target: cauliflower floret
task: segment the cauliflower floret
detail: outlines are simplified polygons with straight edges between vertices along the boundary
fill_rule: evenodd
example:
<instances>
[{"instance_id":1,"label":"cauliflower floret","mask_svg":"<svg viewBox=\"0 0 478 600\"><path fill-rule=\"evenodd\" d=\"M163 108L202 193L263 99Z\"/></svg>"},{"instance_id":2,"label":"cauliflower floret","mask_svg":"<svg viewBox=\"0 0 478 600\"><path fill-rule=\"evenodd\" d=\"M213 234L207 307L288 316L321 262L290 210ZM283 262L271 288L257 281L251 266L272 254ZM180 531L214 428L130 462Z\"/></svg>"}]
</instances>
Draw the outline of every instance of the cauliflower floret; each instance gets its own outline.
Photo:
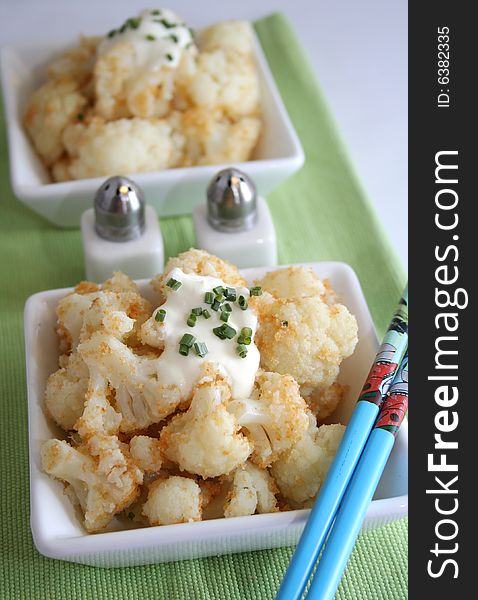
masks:
<instances>
[{"instance_id":1,"label":"cauliflower floret","mask_svg":"<svg viewBox=\"0 0 478 600\"><path fill-rule=\"evenodd\" d=\"M157 374L156 359L148 356L136 356L129 347L110 334L99 331L93 334L87 341L80 344L78 350L85 361L91 369L101 374L115 391L115 406L122 416L120 429L124 432L129 432L145 428L152 424L157 423L175 411L180 402L185 399L181 396L181 391L176 385L163 385L158 379Z\"/></svg>"},{"instance_id":2,"label":"cauliflower floret","mask_svg":"<svg viewBox=\"0 0 478 600\"><path fill-rule=\"evenodd\" d=\"M328 305L318 297L288 299L274 299L269 293L264 293L258 306L259 314L259 325L256 335L256 342L261 354L261 367L265 370L292 375L301 387L301 392L304 397L309 396L317 386L329 386L336 380L342 360L351 355L357 342L357 323L355 317L341 304Z\"/></svg>"},{"instance_id":3,"label":"cauliflower floret","mask_svg":"<svg viewBox=\"0 0 478 600\"><path fill-rule=\"evenodd\" d=\"M165 456L178 464L181 470L200 475L205 478L227 474L245 461L253 449L246 437L239 433L239 428L234 417L227 409L227 403L230 398L230 389L222 379L218 378L214 381L206 381L196 387L190 407L187 412L174 416L168 425L162 429L160 437L162 449Z\"/></svg>"},{"instance_id":4,"label":"cauliflower floret","mask_svg":"<svg viewBox=\"0 0 478 600\"><path fill-rule=\"evenodd\" d=\"M282 494L293 508L302 508L311 506L322 484L342 438L345 427L339 424L316 426L314 417L311 415L308 429L290 451L281 456L271 467L271 473Z\"/></svg>"},{"instance_id":5,"label":"cauliflower floret","mask_svg":"<svg viewBox=\"0 0 478 600\"><path fill-rule=\"evenodd\" d=\"M247 282L241 275L236 267L227 261L210 254L207 251L190 248L189 250L169 259L166 265L163 273L156 276L151 283L154 288L164 299L171 290L165 285L169 278L169 273L175 268L181 269L184 273L197 275L214 277L219 279L232 286L242 286L247 287Z\"/></svg>"},{"instance_id":6,"label":"cauliflower floret","mask_svg":"<svg viewBox=\"0 0 478 600\"><path fill-rule=\"evenodd\" d=\"M256 513L268 513L278 511L275 495L279 491L268 471L259 468L249 461L243 466L235 470L232 487L228 495L224 511L224 517L230 517L248 515Z\"/></svg>"},{"instance_id":7,"label":"cauliflower floret","mask_svg":"<svg viewBox=\"0 0 478 600\"><path fill-rule=\"evenodd\" d=\"M54 177L64 178L66 172L70 179L79 179L114 175L118 173L134 173L160 170L174 166L180 157L181 145L179 137L172 135L172 129L166 120L133 118L106 122L100 117L95 117L86 122L79 122L66 127L62 136L62 141L69 156L60 162L58 170L54 165L53 172Z\"/></svg>"},{"instance_id":8,"label":"cauliflower floret","mask_svg":"<svg viewBox=\"0 0 478 600\"><path fill-rule=\"evenodd\" d=\"M220 48L234 51L243 54L251 54L253 51L253 31L250 22L237 20L230 20L215 24L209 27L202 33L201 40L201 51L208 51Z\"/></svg>"},{"instance_id":9,"label":"cauliflower floret","mask_svg":"<svg viewBox=\"0 0 478 600\"><path fill-rule=\"evenodd\" d=\"M180 118L174 117L170 122L184 137L185 142L179 166L183 166L232 163L242 162L248 159L256 145L261 131L261 122L257 117L243 116L232 122L220 109L214 109L199 107L193 107L183 112Z\"/></svg>"},{"instance_id":10,"label":"cauliflower floret","mask_svg":"<svg viewBox=\"0 0 478 600\"><path fill-rule=\"evenodd\" d=\"M256 281L255 285L261 286L263 290L268 292L276 298L291 299L318 296L322 297L326 291L324 284L310 267L295 266L291 267L283 268L268 273L261 279Z\"/></svg>"},{"instance_id":11,"label":"cauliflower floret","mask_svg":"<svg viewBox=\"0 0 478 600\"><path fill-rule=\"evenodd\" d=\"M263 468L268 466L293 445L301 436L308 426L308 412L306 403L301 397L297 383L291 376L274 373L259 372L256 378L255 385L251 398L247 400L234 400L228 404L228 409L236 418L238 424L247 429L249 438L253 443L255 449L251 459Z\"/></svg>"},{"instance_id":12,"label":"cauliflower floret","mask_svg":"<svg viewBox=\"0 0 478 600\"><path fill-rule=\"evenodd\" d=\"M47 82L32 94L27 106L24 119L25 125L38 153L46 166L50 166L62 156L63 152L62 135L65 128L76 119L77 115L80 114L87 101L85 97L78 91L78 84L72 80L56 80Z\"/></svg>"},{"instance_id":13,"label":"cauliflower floret","mask_svg":"<svg viewBox=\"0 0 478 600\"><path fill-rule=\"evenodd\" d=\"M45 406L48 413L60 427L66 431L72 430L77 420L83 412L85 397L88 385L89 372L87 366L84 362L79 354L75 353L66 358L65 362L65 366L49 376L46 386L45 397Z\"/></svg>"},{"instance_id":14,"label":"cauliflower floret","mask_svg":"<svg viewBox=\"0 0 478 600\"><path fill-rule=\"evenodd\" d=\"M157 472L161 469L162 461L159 439L141 435L139 436L135 436L130 440L129 447L131 458L142 471L149 474Z\"/></svg>"},{"instance_id":15,"label":"cauliflower floret","mask_svg":"<svg viewBox=\"0 0 478 600\"><path fill-rule=\"evenodd\" d=\"M74 448L64 441L52 439L44 443L41 450L43 468L48 474L69 484L74 492L84 513L84 526L90 532L98 531L107 526L111 518L133 502L139 493L139 486L142 482L142 475L138 468L132 464L119 448L118 443L110 440L110 444L98 442L96 449L99 455L103 454L103 460L93 457L85 446ZM122 464L122 468L118 464L118 459Z\"/></svg>"},{"instance_id":16,"label":"cauliflower floret","mask_svg":"<svg viewBox=\"0 0 478 600\"><path fill-rule=\"evenodd\" d=\"M97 434L113 435L117 433L122 419L121 414L117 413L111 405L108 397L111 391L105 378L90 367L90 376L88 386L85 394L84 409L82 415L75 424L75 428L84 441Z\"/></svg>"},{"instance_id":17,"label":"cauliflower floret","mask_svg":"<svg viewBox=\"0 0 478 600\"><path fill-rule=\"evenodd\" d=\"M80 44L64 53L52 63L48 66L48 76L50 80L64 80L73 79L81 88L82 93L90 99L93 92L92 80L93 74L93 68L96 58L97 46L100 38L96 37L88 37L80 36Z\"/></svg>"},{"instance_id":18,"label":"cauliflower floret","mask_svg":"<svg viewBox=\"0 0 478 600\"><path fill-rule=\"evenodd\" d=\"M319 386L313 391L311 395L306 398L306 401L312 413L316 416L317 420L321 422L332 414L343 400L347 390L349 387L336 382L329 386Z\"/></svg>"},{"instance_id":19,"label":"cauliflower floret","mask_svg":"<svg viewBox=\"0 0 478 600\"><path fill-rule=\"evenodd\" d=\"M201 521L201 491L199 485L193 480L188 478L177 476L172 476L165 480L158 480L152 483L149 489L148 498L146 502L143 506L143 513L148 519L151 525L164 525L197 521Z\"/></svg>"}]
</instances>

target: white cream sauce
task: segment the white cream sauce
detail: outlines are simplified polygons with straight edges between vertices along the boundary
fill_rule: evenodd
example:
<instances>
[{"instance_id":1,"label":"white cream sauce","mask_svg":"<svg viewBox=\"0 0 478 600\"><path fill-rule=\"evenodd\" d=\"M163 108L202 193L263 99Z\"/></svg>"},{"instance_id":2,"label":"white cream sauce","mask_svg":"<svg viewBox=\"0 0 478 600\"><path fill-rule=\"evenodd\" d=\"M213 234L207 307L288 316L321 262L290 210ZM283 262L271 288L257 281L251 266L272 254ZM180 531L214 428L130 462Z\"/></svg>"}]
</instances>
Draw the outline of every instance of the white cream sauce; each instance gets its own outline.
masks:
<instances>
[{"instance_id":1,"label":"white cream sauce","mask_svg":"<svg viewBox=\"0 0 478 600\"><path fill-rule=\"evenodd\" d=\"M156 71L164 68L176 68L181 58L183 50L194 41L190 30L184 22L173 12L167 9L149 9L143 11L136 17L129 19L119 28L108 33L100 44L98 50L99 56L108 53L117 45L126 43L131 45L134 49L136 68L140 70Z\"/></svg>"},{"instance_id":2,"label":"white cream sauce","mask_svg":"<svg viewBox=\"0 0 478 600\"><path fill-rule=\"evenodd\" d=\"M205 303L205 293L218 286L227 287L226 283L217 278L188 274L177 268L168 273L170 277L182 283L178 290L169 292L166 302L155 310L153 319L159 309L166 310L166 316L160 327L165 346L162 354L156 362L158 379L166 384L177 385L181 390L183 397L188 395L201 375L201 368L205 362L214 363L218 369L231 383L233 399L245 399L250 396L259 364L260 355L253 338L257 328L257 317L251 309L242 310L236 302L229 301L232 310L227 324L238 332L233 339L221 339L214 334L213 329L225 324L220 319L220 311L213 311L210 305ZM190 349L188 356L179 355L180 340L185 333L193 334L197 341L206 344L208 352L204 358L197 356L194 347ZM243 327L252 329L252 342L247 347L247 355L242 359L237 353L238 337ZM211 318L207 319L202 315L197 317L195 326L189 327L186 322L192 309L198 307L209 310ZM237 299L241 294L248 300L250 295L248 288L236 287Z\"/></svg>"}]
</instances>

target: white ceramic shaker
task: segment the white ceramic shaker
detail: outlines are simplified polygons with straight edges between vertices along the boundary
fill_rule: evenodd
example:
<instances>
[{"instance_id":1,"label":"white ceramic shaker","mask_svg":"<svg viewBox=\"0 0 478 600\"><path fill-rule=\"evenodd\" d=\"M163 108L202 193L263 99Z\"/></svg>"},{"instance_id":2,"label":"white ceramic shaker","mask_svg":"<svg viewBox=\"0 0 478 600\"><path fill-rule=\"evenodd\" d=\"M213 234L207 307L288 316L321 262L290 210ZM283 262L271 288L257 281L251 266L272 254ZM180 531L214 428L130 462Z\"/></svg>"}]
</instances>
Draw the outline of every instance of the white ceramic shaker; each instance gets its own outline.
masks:
<instances>
[{"instance_id":1,"label":"white ceramic shaker","mask_svg":"<svg viewBox=\"0 0 478 600\"><path fill-rule=\"evenodd\" d=\"M97 191L94 202L94 207L85 211L81 219L81 229L87 280L102 282L112 276L115 271L122 271L133 279L150 278L164 269L164 245L155 209L145 204L143 192L137 184L124 177L116 176L107 179Z\"/></svg>"},{"instance_id":2,"label":"white ceramic shaker","mask_svg":"<svg viewBox=\"0 0 478 600\"><path fill-rule=\"evenodd\" d=\"M229 261L241 268L260 266L275 266L277 262L277 246L275 229L267 203L264 198L258 196L253 181L243 172L234 168L227 168L216 174L212 179L207 189L207 203L199 205L193 210L193 220L198 247Z\"/></svg>"}]
</instances>

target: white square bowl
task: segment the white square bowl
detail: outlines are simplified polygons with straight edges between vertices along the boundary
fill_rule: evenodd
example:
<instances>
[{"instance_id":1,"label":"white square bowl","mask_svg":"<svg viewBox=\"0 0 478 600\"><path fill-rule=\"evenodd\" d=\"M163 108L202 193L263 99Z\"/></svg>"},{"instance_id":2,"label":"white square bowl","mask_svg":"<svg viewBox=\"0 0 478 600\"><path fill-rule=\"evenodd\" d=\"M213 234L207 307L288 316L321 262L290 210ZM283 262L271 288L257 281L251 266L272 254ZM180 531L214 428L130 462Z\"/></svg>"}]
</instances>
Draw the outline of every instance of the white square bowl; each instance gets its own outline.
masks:
<instances>
[{"instance_id":1,"label":"white square bowl","mask_svg":"<svg viewBox=\"0 0 478 600\"><path fill-rule=\"evenodd\" d=\"M56 225L62 227L79 227L81 213L92 206L94 194L105 178L84 179L60 183L51 183L47 172L37 155L23 127L22 118L26 103L31 94L45 79L45 68L56 55L67 48L69 44L47 42L41 45L22 44L1 48L0 69L8 136L11 183L14 191L19 200ZM259 42L255 35L254 43L256 64L259 72L264 124L264 129L252 160L235 165L252 177L261 195L265 195L300 168L304 161L304 153L278 91ZM160 216L190 213L196 204L204 202L207 184L217 171L230 165L229 164L170 169L145 173L120 173L131 177L143 188L148 203L154 206Z\"/></svg>"},{"instance_id":2,"label":"white square bowl","mask_svg":"<svg viewBox=\"0 0 478 600\"><path fill-rule=\"evenodd\" d=\"M34 542L39 552L48 557L102 567L131 566L277 547L296 543L309 514L308 509L164 526L91 534L86 533L69 499L63 492L62 484L52 479L41 470L40 447L48 438L65 436L43 413L43 395L47 378L57 368L58 346L55 330L55 307L59 299L71 290L61 289L37 293L28 299L25 308L25 333L28 395L31 525ZM336 262L310 263L320 277L330 279L334 288L358 321L359 341L354 354L343 363L339 380L351 387L336 418L338 422L347 422L376 353L378 342L368 308L355 273L348 265ZM407 424L406 420L402 426L379 487L367 513L364 527L369 528L381 525L406 515L408 505L407 486L408 480L407 461L408 447ZM242 271L245 277L250 281L263 275L269 269L255 268ZM140 285L142 292L154 302L156 296L145 280Z\"/></svg>"}]
</instances>

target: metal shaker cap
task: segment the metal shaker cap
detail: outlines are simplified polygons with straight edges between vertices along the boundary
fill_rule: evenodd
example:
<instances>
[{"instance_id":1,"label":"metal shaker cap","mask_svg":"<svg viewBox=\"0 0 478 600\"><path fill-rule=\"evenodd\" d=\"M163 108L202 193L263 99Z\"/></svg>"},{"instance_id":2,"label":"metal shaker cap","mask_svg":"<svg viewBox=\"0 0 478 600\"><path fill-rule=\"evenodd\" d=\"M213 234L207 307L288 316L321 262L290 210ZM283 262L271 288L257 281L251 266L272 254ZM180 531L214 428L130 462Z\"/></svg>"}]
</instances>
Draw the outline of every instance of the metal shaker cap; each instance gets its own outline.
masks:
<instances>
[{"instance_id":1,"label":"metal shaker cap","mask_svg":"<svg viewBox=\"0 0 478 600\"><path fill-rule=\"evenodd\" d=\"M145 202L142 190L134 181L121 176L114 176L106 180L97 191L94 202L95 217L96 221L95 227L98 234L101 238L111 241L123 242L140 237L144 231L145 225Z\"/></svg>"},{"instance_id":2,"label":"metal shaker cap","mask_svg":"<svg viewBox=\"0 0 478 600\"><path fill-rule=\"evenodd\" d=\"M240 232L252 228L257 218L257 191L254 183L244 172L234 168L227 168L216 174L209 183L207 190L208 221L214 229L225 232Z\"/></svg>"}]
</instances>

